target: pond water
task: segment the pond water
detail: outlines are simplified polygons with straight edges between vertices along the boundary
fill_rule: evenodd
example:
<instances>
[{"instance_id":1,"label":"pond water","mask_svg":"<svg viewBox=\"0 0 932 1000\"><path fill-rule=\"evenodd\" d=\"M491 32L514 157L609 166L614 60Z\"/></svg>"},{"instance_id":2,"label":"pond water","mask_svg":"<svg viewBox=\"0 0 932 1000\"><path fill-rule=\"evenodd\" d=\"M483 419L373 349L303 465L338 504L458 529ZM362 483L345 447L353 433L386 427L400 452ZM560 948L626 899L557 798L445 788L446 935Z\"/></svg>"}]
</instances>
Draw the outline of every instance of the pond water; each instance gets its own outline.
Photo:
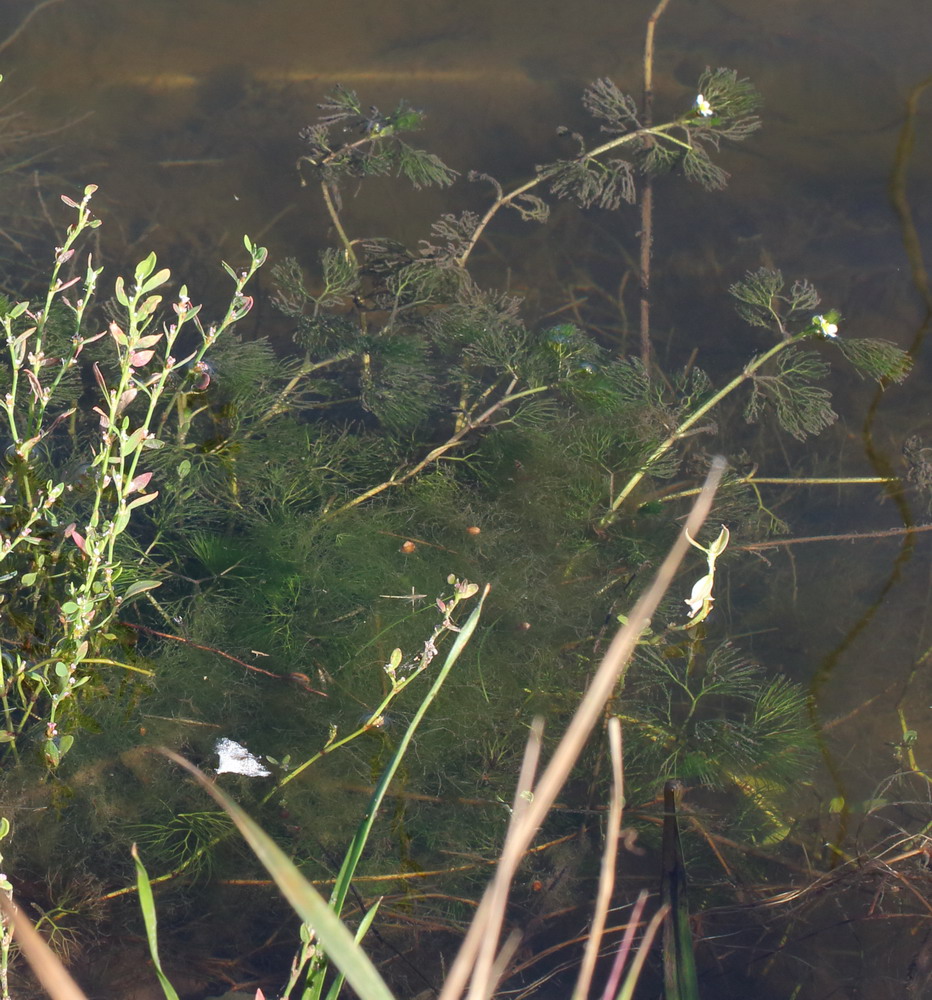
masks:
<instances>
[{"instance_id":1,"label":"pond water","mask_svg":"<svg viewBox=\"0 0 932 1000\"><path fill-rule=\"evenodd\" d=\"M339 82L385 110L403 97L429 114L419 141L460 172L487 171L509 186L561 151L555 126L581 127L579 95L586 84L603 75L637 95L648 2L521 0L407 0L337 4L300 0L62 0L46 5L1 54L4 93L38 132L54 132L35 165L35 227L51 240L43 206L95 182L97 213L106 220L100 258L112 276L154 249L200 300L224 293L217 260L240 258L243 232L269 248L271 257L313 262L334 235L316 190L298 185L299 130L317 117L316 104ZM725 191L704 192L673 176L657 181L653 321L658 355L672 370L695 352L715 379L732 371L762 342L733 316L726 290L748 270L767 265L810 280L843 316L842 336L885 338L914 353L911 378L882 394L849 373L832 377L839 423L817 439L762 446L754 431L719 448L747 447L763 476L904 476L903 444L917 433L932 442L925 335L931 306L917 280L922 264L908 244L905 210L924 250L932 222L932 95L918 98L908 156L900 146L907 99L932 71L932 21L926 0L903 0L894 9L871 0L672 0L657 29L656 114L689 100L704 67L727 66L750 78L764 95L763 130L721 158L733 178ZM882 784L910 765L904 731L919 768L930 767L931 534L904 531L929 519L925 501L911 494L894 500L880 486L772 487L766 498L791 525L791 537L846 536L757 550L725 564L718 606L724 628L764 663L810 688L823 765L800 798L800 842L785 847L793 864L832 873L845 855L915 833L932 821L928 783ZM559 211L547 227L498 220L477 252L473 273L483 282L524 295L529 317L544 317L575 298L587 300L581 313L625 351L637 349L622 320L638 313L632 281L617 302L618 289L636 256L637 213ZM710 982L708 995L740 995L750 975L760 996L900 995L916 986L925 930L906 902L867 930L871 908L857 893L909 892L877 878L835 893L842 915L810 910L788 933L798 944L791 962L777 970L757 951L747 969ZM482 208L488 190L461 178L451 190L412 192L395 180L379 179L345 195L355 233L379 233L415 245L442 212ZM334 817L324 848L336 854L364 799L342 789L317 792ZM284 344L288 326L270 305L271 276L262 273L250 331ZM266 890L225 888L212 906L262 907ZM31 5L10 2L0 15L0 39L11 33ZM867 819L862 803L881 798L899 802L894 811ZM97 778L85 772L67 793L100 795ZM223 692L224 704L256 695L245 686ZM138 779L154 780L131 759L122 762ZM893 949L891 941L908 926L912 943ZM772 879L792 883L792 870L770 868ZM361 756L372 769L385 753L377 748ZM551 873L578 864L567 856L552 862ZM260 919L256 937L283 933ZM400 914L388 937L404 940ZM386 726L370 739L391 740ZM722 933L738 933L722 916Z\"/></svg>"}]
</instances>

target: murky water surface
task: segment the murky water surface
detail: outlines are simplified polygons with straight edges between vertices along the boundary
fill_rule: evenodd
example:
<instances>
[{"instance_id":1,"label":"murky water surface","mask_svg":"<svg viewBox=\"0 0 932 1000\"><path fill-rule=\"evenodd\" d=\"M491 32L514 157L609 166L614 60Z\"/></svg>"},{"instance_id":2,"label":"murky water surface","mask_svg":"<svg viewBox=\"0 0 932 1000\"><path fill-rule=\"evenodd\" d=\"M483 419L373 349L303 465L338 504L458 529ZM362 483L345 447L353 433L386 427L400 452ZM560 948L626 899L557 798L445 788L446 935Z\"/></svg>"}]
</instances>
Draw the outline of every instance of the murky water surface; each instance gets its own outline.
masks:
<instances>
[{"instance_id":1,"label":"murky water surface","mask_svg":"<svg viewBox=\"0 0 932 1000\"><path fill-rule=\"evenodd\" d=\"M48 156L37 164L36 189L48 202L91 181L101 186L96 204L114 241L105 262L117 267L154 248L201 296L215 293L214 261L237 254L244 231L268 246L274 258L290 253L309 260L329 240L328 220L315 194L297 183L298 130L315 118L317 101L338 81L360 92L365 103L387 107L403 96L430 114L422 142L463 174L474 167L513 183L558 149L554 126L582 122L578 97L585 83L604 75L637 93L644 26L651 3L541 0L406 0L336 4L298 0L64 0L46 7L0 56L6 99L23 94L21 109L42 129L58 129ZM765 96L764 130L723 158L734 179L725 192L705 193L671 177L658 182L655 287L658 349L674 364L698 349L700 362L721 375L759 344L731 315L725 292L747 269L773 264L790 276L807 276L844 316L843 335L883 337L918 351L912 378L878 400L873 387L839 376L834 387L843 423L812 443L758 456L762 474L859 475L902 473L902 443L915 432L932 436L924 305L889 194L907 97L932 70L932 13L926 0L884 4L871 0L672 0L657 33L657 114L692 99L694 81L703 67L725 65L752 79ZM905 764L896 750L904 728L915 731L918 766L932 766L931 687L926 653L932 645L929 561L932 534L791 545L731 564L726 614L764 661L813 686L827 766L810 797L814 815L836 796L851 804L871 798L875 784ZM543 312L598 284L613 294L635 250L637 216L624 210L614 215L590 213L584 226L559 212L550 228L494 226L476 267L483 279L529 293L529 310ZM797 536L860 534L924 522L928 513L919 501L896 504L875 487L847 486L771 495ZM481 206L486 192L462 179L449 193L410 194L393 181L368 184L347 206L354 228L416 242L439 212ZM904 190L924 250L932 222L932 93L919 101ZM0 15L2 38L29 6L9 3ZM276 334L275 316L260 309L262 332ZM822 996L816 974L804 996ZM838 827L859 822L842 809Z\"/></svg>"}]
</instances>

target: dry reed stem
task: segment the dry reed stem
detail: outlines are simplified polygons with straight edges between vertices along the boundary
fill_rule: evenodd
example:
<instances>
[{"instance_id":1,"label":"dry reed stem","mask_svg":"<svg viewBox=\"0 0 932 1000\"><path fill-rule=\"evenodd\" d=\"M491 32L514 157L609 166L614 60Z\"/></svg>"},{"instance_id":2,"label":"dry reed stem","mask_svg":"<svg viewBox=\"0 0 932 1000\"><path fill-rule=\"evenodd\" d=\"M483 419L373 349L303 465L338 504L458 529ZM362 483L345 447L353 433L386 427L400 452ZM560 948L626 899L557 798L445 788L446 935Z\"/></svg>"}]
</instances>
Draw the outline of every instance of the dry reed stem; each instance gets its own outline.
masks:
<instances>
[{"instance_id":1,"label":"dry reed stem","mask_svg":"<svg viewBox=\"0 0 932 1000\"><path fill-rule=\"evenodd\" d=\"M501 885L510 886L518 861L505 865L505 855L520 860L563 786L627 665L640 637L670 585L690 545L689 537L696 537L710 511L715 492L726 467L725 459L716 456L700 493L681 532L651 584L637 602L626 625L615 636L555 752L536 787L521 820L510 829L502 860L492 883L487 889L468 933L446 979L439 1000L456 1000L461 997L471 976L487 930L487 922Z\"/></svg>"},{"instance_id":2,"label":"dry reed stem","mask_svg":"<svg viewBox=\"0 0 932 1000\"><path fill-rule=\"evenodd\" d=\"M614 716L608 720L608 732L613 779L605 841L601 863L599 883L590 932L572 1000L585 1000L588 996L604 932L615 883L615 874L624 800L624 787L621 722Z\"/></svg>"},{"instance_id":3,"label":"dry reed stem","mask_svg":"<svg viewBox=\"0 0 932 1000\"><path fill-rule=\"evenodd\" d=\"M499 938L505 915L511 882L495 878L492 883L492 892L487 919L484 923L486 931L482 938L472 975L468 1000L479 1000L493 993L497 980L493 973L493 966L497 966L499 976L504 972L501 958L496 962ZM499 866L512 870L516 869L524 857L524 850L517 847L519 839L512 836L513 832L520 829L533 797L532 791L539 761L544 723L542 718L536 716L532 724L516 788L511 815Z\"/></svg>"}]
</instances>

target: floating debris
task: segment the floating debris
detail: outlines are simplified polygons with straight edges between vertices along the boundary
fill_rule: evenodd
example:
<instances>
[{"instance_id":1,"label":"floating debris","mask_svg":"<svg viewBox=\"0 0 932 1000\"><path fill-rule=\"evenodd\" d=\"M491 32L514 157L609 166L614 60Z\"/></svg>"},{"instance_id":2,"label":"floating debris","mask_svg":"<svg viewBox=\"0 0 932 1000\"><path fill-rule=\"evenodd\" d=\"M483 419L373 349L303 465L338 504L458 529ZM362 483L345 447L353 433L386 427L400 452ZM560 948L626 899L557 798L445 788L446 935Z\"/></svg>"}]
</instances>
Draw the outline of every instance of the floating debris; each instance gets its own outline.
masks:
<instances>
[{"instance_id":1,"label":"floating debris","mask_svg":"<svg viewBox=\"0 0 932 1000\"><path fill-rule=\"evenodd\" d=\"M234 773L252 777L261 777L270 776L271 772L261 764L260 760L240 744L227 738L222 737L217 739L214 745L215 750L219 756L219 764L217 768L217 774L228 773Z\"/></svg>"}]
</instances>

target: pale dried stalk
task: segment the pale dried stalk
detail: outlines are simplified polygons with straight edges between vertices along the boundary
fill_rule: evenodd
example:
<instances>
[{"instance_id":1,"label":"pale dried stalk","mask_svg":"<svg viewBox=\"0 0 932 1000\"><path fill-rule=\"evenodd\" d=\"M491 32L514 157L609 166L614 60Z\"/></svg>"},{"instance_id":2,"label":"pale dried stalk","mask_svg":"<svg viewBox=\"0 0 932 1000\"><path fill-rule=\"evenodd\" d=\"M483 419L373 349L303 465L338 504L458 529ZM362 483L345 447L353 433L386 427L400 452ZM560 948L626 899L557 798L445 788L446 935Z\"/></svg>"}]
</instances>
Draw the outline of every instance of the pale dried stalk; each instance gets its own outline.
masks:
<instances>
[{"instance_id":1,"label":"pale dried stalk","mask_svg":"<svg viewBox=\"0 0 932 1000\"><path fill-rule=\"evenodd\" d=\"M713 461L705 483L683 529L657 573L654 580L635 605L628 622L615 636L575 714L534 791L532 799L520 820L513 823L509 831L502 858L492 883L487 889L443 987L438 1000L457 1000L463 993L475 967L482 943L490 929L489 920L502 891L507 892L520 861L563 786L627 665L640 636L673 580L683 558L690 547L689 537L696 537L710 511L715 492L726 467L725 459L717 457Z\"/></svg>"},{"instance_id":2,"label":"pale dried stalk","mask_svg":"<svg viewBox=\"0 0 932 1000\"><path fill-rule=\"evenodd\" d=\"M615 874L624 800L624 789L621 724L617 716L608 720L608 732L613 780L597 896L590 931L572 1000L584 1000L588 996L602 940L615 883Z\"/></svg>"},{"instance_id":3,"label":"pale dried stalk","mask_svg":"<svg viewBox=\"0 0 932 1000\"><path fill-rule=\"evenodd\" d=\"M493 974L493 966L497 967L499 977L503 971L503 963L495 961L500 933L506 909L510 886L510 882L496 878L492 884L488 918L483 922L486 928L474 966L468 1000L490 996L494 990L497 978ZM540 754L544 720L538 717L533 720L514 798L511 816L502 855L499 861L499 872L504 868L514 871L520 863L524 853L523 849L516 852L517 839L512 836L512 832L521 828L533 798L532 791Z\"/></svg>"}]
</instances>

